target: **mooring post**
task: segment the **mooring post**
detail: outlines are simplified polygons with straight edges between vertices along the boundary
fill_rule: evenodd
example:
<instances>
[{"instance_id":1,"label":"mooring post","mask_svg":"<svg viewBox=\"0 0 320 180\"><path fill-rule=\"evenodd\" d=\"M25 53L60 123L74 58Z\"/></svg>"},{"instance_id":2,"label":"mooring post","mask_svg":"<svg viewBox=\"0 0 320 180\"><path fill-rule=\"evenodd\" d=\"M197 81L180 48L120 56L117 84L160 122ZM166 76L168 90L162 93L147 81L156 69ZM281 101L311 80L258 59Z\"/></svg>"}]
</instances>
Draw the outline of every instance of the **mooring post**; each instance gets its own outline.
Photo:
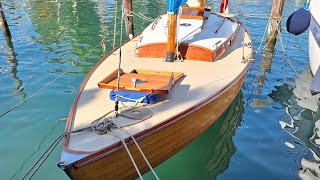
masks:
<instances>
[{"instance_id":1,"label":"mooring post","mask_svg":"<svg viewBox=\"0 0 320 180\"><path fill-rule=\"evenodd\" d=\"M132 3L132 0L124 0L123 3L124 1L123 7L124 5L124 13L125 13L124 17L125 21L126 33L127 38L131 36L131 39L134 34L133 23Z\"/></svg>"},{"instance_id":2,"label":"mooring post","mask_svg":"<svg viewBox=\"0 0 320 180\"><path fill-rule=\"evenodd\" d=\"M272 10L269 19L268 30L268 34L266 39L267 47L268 48L274 48L279 31L280 33L281 21L282 12L283 10L284 0L273 0L272 3Z\"/></svg>"},{"instance_id":3,"label":"mooring post","mask_svg":"<svg viewBox=\"0 0 320 180\"><path fill-rule=\"evenodd\" d=\"M0 21L3 32L4 33L4 37L7 39L11 39L11 34L6 20L4 12L2 7L1 0L0 1Z\"/></svg>"}]
</instances>

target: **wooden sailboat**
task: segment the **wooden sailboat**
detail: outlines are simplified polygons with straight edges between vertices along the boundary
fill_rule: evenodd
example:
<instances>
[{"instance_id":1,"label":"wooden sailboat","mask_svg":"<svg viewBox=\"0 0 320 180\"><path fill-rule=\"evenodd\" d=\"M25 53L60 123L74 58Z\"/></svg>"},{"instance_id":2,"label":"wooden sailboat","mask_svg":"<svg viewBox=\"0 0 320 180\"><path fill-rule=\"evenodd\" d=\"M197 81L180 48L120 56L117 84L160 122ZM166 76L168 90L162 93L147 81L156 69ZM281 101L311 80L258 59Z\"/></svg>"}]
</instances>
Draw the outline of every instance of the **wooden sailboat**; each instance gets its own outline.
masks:
<instances>
[{"instance_id":1,"label":"wooden sailboat","mask_svg":"<svg viewBox=\"0 0 320 180\"><path fill-rule=\"evenodd\" d=\"M161 163L190 143L208 128L225 110L230 104L238 93L248 70L253 50L248 32L236 16L230 14L214 13L209 9L203 8L200 0L200 7L182 7L179 13L178 8L182 2L178 0L167 1L167 14L160 16L145 29L141 34L126 42L100 60L87 75L81 84L70 111L65 131L68 133L63 146L61 161L57 164L73 179L133 179L149 170L148 162L153 168ZM140 93L146 93L143 97L133 99ZM119 61L119 54L121 54L121 65Z\"/></svg>"}]
</instances>

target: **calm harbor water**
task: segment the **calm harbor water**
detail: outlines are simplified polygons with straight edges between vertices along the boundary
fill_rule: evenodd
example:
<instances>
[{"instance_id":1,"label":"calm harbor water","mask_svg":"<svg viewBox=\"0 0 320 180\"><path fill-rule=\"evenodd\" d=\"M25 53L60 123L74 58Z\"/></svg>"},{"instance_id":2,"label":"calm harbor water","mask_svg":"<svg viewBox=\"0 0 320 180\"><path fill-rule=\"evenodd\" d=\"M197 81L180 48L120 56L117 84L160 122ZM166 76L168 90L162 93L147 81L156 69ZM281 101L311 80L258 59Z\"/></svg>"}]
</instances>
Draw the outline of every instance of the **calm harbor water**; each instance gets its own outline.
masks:
<instances>
[{"instance_id":1,"label":"calm harbor water","mask_svg":"<svg viewBox=\"0 0 320 180\"><path fill-rule=\"evenodd\" d=\"M61 0L51 1L29 0L10 0L2 2L12 35L12 47L8 46L2 34L0 36L0 115L4 112L30 96L81 59L84 60L71 71L42 92L15 110L0 118L0 163L0 179L20 179L55 138L63 132L67 116L78 87L86 73L105 54L99 43L105 38L107 52L112 50L114 15L121 5L112 0ZM312 143L316 140L313 136L315 124L319 118L319 97L310 97L307 86L310 82L311 74L308 64L308 34L304 33L298 37L290 36L285 29L285 20L294 10L302 7L304 0L286 0L284 10L281 35L286 52L299 77L295 73L284 55L280 41L277 42L274 57L266 52L257 53L240 93L219 120L194 142L171 158L155 168L161 179L299 179L299 172L303 165L313 162L318 163L312 151L320 155L320 150ZM271 0L235 0L230 2L230 12L241 14L268 14L271 10ZM61 146L58 146L35 175L33 179L68 179L66 175L54 165L59 159ZM254 46L257 51L268 20L262 16L241 16L251 35ZM165 13L165 2L157 0L134 0L134 11L154 19L159 15ZM150 22L135 16L135 33L141 32ZM208 4L218 10L219 3L210 1ZM151 174L147 173L144 179L153 179ZM119 28L120 19L118 18L117 23ZM118 17L121 11L117 11Z\"/></svg>"}]
</instances>

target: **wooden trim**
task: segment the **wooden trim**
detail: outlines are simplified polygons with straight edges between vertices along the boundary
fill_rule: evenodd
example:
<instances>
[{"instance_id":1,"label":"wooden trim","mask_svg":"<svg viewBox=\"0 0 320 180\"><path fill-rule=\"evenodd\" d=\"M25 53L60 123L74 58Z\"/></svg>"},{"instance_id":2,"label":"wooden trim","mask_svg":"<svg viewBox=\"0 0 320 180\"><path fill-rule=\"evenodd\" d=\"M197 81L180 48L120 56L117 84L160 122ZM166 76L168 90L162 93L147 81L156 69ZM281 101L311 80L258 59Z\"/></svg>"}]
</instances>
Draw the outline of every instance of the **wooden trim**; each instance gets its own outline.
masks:
<instances>
[{"instance_id":1,"label":"wooden trim","mask_svg":"<svg viewBox=\"0 0 320 180\"><path fill-rule=\"evenodd\" d=\"M205 8L201 7L182 7L182 11L188 11L192 10L203 11L201 12L205 11Z\"/></svg>"},{"instance_id":2,"label":"wooden trim","mask_svg":"<svg viewBox=\"0 0 320 180\"><path fill-rule=\"evenodd\" d=\"M250 63L248 63L246 67L240 75L233 81L229 83L227 87L203 102L200 107L194 105L190 112L187 111L184 113L158 125L150 130L143 131L143 137L139 134L134 136L139 142L141 148L148 158L153 167L159 164L177 152L193 140L213 123L225 110L230 104L238 92L243 82ZM135 178L137 175L121 143L117 143L113 150L108 148L109 152L104 150L100 151L85 158L77 162L72 166L68 166L66 171L72 174L73 178L78 179L78 178L93 179L107 178L124 176L130 179ZM131 139L126 139L126 142L142 173L146 172L148 168L134 145L133 144ZM180 135L181 137L178 142L169 138L179 138ZM110 154L109 158L103 159L102 158ZM172 128L178 128L174 132ZM154 151L156 147L159 151ZM165 139L161 139L163 135ZM153 143L153 147L149 145ZM94 170L95 173L90 173Z\"/></svg>"},{"instance_id":3,"label":"wooden trim","mask_svg":"<svg viewBox=\"0 0 320 180\"><path fill-rule=\"evenodd\" d=\"M181 43L179 46L179 50L183 58L189 60L187 59L194 60L205 61L209 62L214 61L221 57L230 47L233 43L235 39L235 36L238 32L241 26L241 23L238 23L236 30L228 37L226 41L216 47L216 49L212 50L204 47L191 44L185 44ZM142 45L136 48L136 57L155 58L164 58L165 56L166 50L165 48L167 43L163 42L158 42L160 43L151 43ZM225 20L229 20L230 19L222 16ZM191 16L194 17L198 17L196 16Z\"/></svg>"},{"instance_id":4,"label":"wooden trim","mask_svg":"<svg viewBox=\"0 0 320 180\"><path fill-rule=\"evenodd\" d=\"M65 128L65 132L70 132L73 124L74 115L76 107L77 107L77 103L83 90L89 79L96 69L113 53L117 50L123 45L130 41L130 39L129 39L125 41L125 42L118 46L112 51L111 51L95 64L91 70L90 70L81 83L70 110L66 124ZM67 148L69 144L69 135L67 135L64 140L65 140L63 146L63 150L67 150L69 148ZM140 36L141 33L138 33L133 39L136 37ZM87 152L84 153L87 154Z\"/></svg>"},{"instance_id":5,"label":"wooden trim","mask_svg":"<svg viewBox=\"0 0 320 180\"><path fill-rule=\"evenodd\" d=\"M181 43L179 47L179 51L184 59L196 60L203 61L214 61L215 58L212 56L213 52L209 49L202 46L195 45L191 44L185 44ZM163 58L165 54L166 50L166 43L149 43L151 44L146 44L136 48L136 56L138 57L153 58Z\"/></svg>"},{"instance_id":6,"label":"wooden trim","mask_svg":"<svg viewBox=\"0 0 320 180\"><path fill-rule=\"evenodd\" d=\"M239 22L236 30L235 30L233 34L231 34L229 38L221 45L216 48L213 53L214 53L215 58L218 59L220 57L231 47L235 40L235 36L236 34L239 30L241 26L241 25Z\"/></svg>"},{"instance_id":7,"label":"wooden trim","mask_svg":"<svg viewBox=\"0 0 320 180\"><path fill-rule=\"evenodd\" d=\"M202 20L207 19L205 17L198 15L197 16L193 15L182 15L181 14L180 19L189 19Z\"/></svg>"}]
</instances>

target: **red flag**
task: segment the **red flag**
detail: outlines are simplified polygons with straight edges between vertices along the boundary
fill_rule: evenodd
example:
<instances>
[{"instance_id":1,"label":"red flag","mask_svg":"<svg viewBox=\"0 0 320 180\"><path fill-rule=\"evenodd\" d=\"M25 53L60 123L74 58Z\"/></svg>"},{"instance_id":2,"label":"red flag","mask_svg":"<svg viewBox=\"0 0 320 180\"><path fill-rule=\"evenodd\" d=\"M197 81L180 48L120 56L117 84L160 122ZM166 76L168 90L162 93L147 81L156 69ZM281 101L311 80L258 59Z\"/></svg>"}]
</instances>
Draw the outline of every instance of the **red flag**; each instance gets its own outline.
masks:
<instances>
[{"instance_id":1,"label":"red flag","mask_svg":"<svg viewBox=\"0 0 320 180\"><path fill-rule=\"evenodd\" d=\"M227 11L228 5L228 0L221 0L220 9L220 13L225 13Z\"/></svg>"}]
</instances>

